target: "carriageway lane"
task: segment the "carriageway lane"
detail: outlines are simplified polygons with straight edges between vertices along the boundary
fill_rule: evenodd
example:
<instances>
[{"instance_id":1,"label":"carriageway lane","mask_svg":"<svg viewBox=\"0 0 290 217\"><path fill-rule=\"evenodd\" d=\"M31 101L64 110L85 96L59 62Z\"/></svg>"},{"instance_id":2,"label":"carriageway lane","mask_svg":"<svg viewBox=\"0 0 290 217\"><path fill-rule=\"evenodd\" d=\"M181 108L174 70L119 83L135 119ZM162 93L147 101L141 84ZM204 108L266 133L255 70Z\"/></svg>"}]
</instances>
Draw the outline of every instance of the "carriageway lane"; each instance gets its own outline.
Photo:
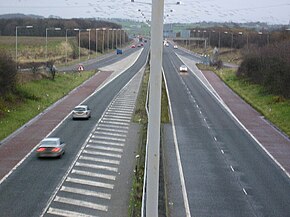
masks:
<instances>
[{"instance_id":1,"label":"carriageway lane","mask_svg":"<svg viewBox=\"0 0 290 217\"><path fill-rule=\"evenodd\" d=\"M0 205L1 215L6 216L39 216L44 208L47 204L49 199L67 171L91 131L101 117L103 113L114 98L120 91L140 69L146 63L149 48L148 47L143 50L138 59L132 66L110 81L99 90L93 89L94 94L84 102L90 106L92 110L92 118L87 121L73 121L69 118L62 123L50 136L60 136L68 145L65 154L62 159L56 160L39 160L35 158L34 154L28 154L27 158L5 179L2 179L0 187ZM34 131L29 135L19 138L17 144L21 144L22 150L24 146L29 151L38 143L38 141L48 134L51 130L43 129L44 124L36 124ZM62 101L57 104L63 110L48 110L47 113L52 112L49 117L43 120L50 124L57 123L62 119L57 116L60 114L65 116L69 113L71 104L64 104ZM19 153L12 149L10 153L5 159L16 160L14 153ZM24 143L24 138L32 138L37 141L34 143ZM94 87L98 80L93 80L89 89ZM1 146L0 151L6 151L7 145ZM81 100L75 97L73 99ZM83 97L82 101L87 97Z\"/></svg>"},{"instance_id":2,"label":"carriageway lane","mask_svg":"<svg viewBox=\"0 0 290 217\"><path fill-rule=\"evenodd\" d=\"M178 174L176 148L179 147L180 161L182 166L188 203L188 208L192 216L286 216L290 211L287 205L290 201L290 187L289 180L286 176L260 147L237 123L229 114L190 72L186 74L179 74L178 69L182 63L170 49L164 49L164 69L170 97L175 128L165 126L165 142L164 146L165 166L169 203L169 210L170 216L190 216L185 214L186 200L180 202L184 197L181 187L183 183L177 178ZM172 128L176 133L178 147L175 146L172 135Z\"/></svg>"}]
</instances>

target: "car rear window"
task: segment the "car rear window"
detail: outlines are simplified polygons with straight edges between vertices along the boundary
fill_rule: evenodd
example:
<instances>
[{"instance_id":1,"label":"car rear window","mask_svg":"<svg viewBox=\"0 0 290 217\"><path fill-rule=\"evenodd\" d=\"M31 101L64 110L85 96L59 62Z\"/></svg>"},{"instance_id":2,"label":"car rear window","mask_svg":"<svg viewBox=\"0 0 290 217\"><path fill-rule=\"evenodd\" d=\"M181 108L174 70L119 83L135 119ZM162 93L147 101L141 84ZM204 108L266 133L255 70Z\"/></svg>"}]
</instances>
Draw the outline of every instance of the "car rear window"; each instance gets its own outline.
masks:
<instances>
[{"instance_id":1,"label":"car rear window","mask_svg":"<svg viewBox=\"0 0 290 217\"><path fill-rule=\"evenodd\" d=\"M75 108L74 111L86 111L86 109L81 107L77 108Z\"/></svg>"}]
</instances>

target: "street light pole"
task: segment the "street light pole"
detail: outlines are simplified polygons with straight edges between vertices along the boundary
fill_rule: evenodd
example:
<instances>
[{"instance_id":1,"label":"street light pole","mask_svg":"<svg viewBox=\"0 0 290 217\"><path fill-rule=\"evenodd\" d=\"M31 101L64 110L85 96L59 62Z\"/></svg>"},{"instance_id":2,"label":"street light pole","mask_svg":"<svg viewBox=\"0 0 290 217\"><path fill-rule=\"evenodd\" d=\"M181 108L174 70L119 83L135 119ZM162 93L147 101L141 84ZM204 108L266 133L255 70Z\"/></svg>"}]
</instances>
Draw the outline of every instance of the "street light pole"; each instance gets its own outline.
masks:
<instances>
[{"instance_id":1,"label":"street light pole","mask_svg":"<svg viewBox=\"0 0 290 217\"><path fill-rule=\"evenodd\" d=\"M115 29L112 29L112 49L114 49L114 33Z\"/></svg>"},{"instance_id":2,"label":"street light pole","mask_svg":"<svg viewBox=\"0 0 290 217\"><path fill-rule=\"evenodd\" d=\"M120 29L120 49L122 45L122 29Z\"/></svg>"},{"instance_id":3,"label":"street light pole","mask_svg":"<svg viewBox=\"0 0 290 217\"><path fill-rule=\"evenodd\" d=\"M78 39L79 53L79 63L80 61L80 31L82 31L78 28L75 28L72 30L77 31L78 31L79 36Z\"/></svg>"},{"instance_id":4,"label":"street light pole","mask_svg":"<svg viewBox=\"0 0 290 217\"><path fill-rule=\"evenodd\" d=\"M27 28L25 29L33 28L33 26L16 26L16 33L15 31L16 39L16 52L15 50L16 54L15 53L16 68L18 69L17 65L18 63L18 29L21 28Z\"/></svg>"},{"instance_id":5,"label":"street light pole","mask_svg":"<svg viewBox=\"0 0 290 217\"><path fill-rule=\"evenodd\" d=\"M90 49L91 51L90 46L90 41L91 43L90 35L91 29L87 29L85 30L89 32L89 46L88 44L89 50L89 60L90 58Z\"/></svg>"},{"instance_id":6,"label":"street light pole","mask_svg":"<svg viewBox=\"0 0 290 217\"><path fill-rule=\"evenodd\" d=\"M62 29L60 28L46 28L46 46L45 57L46 63L47 61L47 42L48 36L47 38L48 34L48 30L53 30L58 31Z\"/></svg>"},{"instance_id":7,"label":"street light pole","mask_svg":"<svg viewBox=\"0 0 290 217\"><path fill-rule=\"evenodd\" d=\"M163 24L164 4L164 0L157 1L152 1L152 14L151 37L151 47L150 70L150 76L149 81L150 85L149 96L149 110L147 138L148 145L147 168L147 179L146 208L146 217L158 217L158 203L159 181L159 169L160 141L160 124L161 102L161 92L162 72L161 74L162 66L162 53L163 45L162 47L163 35Z\"/></svg>"},{"instance_id":8,"label":"street light pole","mask_svg":"<svg viewBox=\"0 0 290 217\"><path fill-rule=\"evenodd\" d=\"M118 36L118 29L116 29L116 37L115 35L116 41L116 49L118 46L117 42Z\"/></svg>"},{"instance_id":9,"label":"street light pole","mask_svg":"<svg viewBox=\"0 0 290 217\"><path fill-rule=\"evenodd\" d=\"M96 31L96 58L97 56L98 45L97 47L98 44L98 30L101 30L97 28L95 29Z\"/></svg>"},{"instance_id":10,"label":"street light pole","mask_svg":"<svg viewBox=\"0 0 290 217\"><path fill-rule=\"evenodd\" d=\"M104 53L104 45L105 41L104 43L105 39L105 32L106 28L101 29L103 30L103 34L102 47L102 53Z\"/></svg>"},{"instance_id":11,"label":"street light pole","mask_svg":"<svg viewBox=\"0 0 290 217\"><path fill-rule=\"evenodd\" d=\"M110 29L107 29L107 50L109 53L110 46L109 48L110 43L109 45L109 40L110 36L109 38L110 34Z\"/></svg>"}]
</instances>

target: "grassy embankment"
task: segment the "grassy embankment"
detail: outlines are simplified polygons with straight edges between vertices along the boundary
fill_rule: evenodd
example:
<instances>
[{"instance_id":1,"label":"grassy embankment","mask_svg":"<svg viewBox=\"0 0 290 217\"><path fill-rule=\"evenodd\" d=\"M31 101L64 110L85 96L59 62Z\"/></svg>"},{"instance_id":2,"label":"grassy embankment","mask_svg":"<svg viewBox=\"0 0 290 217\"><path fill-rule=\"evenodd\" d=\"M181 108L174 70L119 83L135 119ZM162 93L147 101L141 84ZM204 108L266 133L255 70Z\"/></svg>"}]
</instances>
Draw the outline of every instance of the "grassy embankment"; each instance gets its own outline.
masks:
<instances>
[{"instance_id":1,"label":"grassy embankment","mask_svg":"<svg viewBox=\"0 0 290 217\"><path fill-rule=\"evenodd\" d=\"M27 122L59 99L63 97L73 89L78 86L94 74L92 71L82 72L82 77L75 73L69 74L64 74L58 73L56 76L54 81L48 78L44 78L39 80L30 81L23 84L18 84L16 92L5 96L0 96L0 124L1 128L0 133L0 141L9 135Z\"/></svg>"},{"instance_id":2,"label":"grassy embankment","mask_svg":"<svg viewBox=\"0 0 290 217\"><path fill-rule=\"evenodd\" d=\"M149 76L149 66L147 66L140 89L136 105L135 113L133 119L134 122L141 124L140 138L138 146L138 153L139 157L135 169L135 175L133 178L132 188L130 200L129 212L130 216L139 217L141 216L142 195L143 187L144 172L145 158L146 149L147 131L147 126L148 122L145 107L146 101L147 91ZM162 91L161 123L169 123L168 104L166 90L163 81Z\"/></svg>"},{"instance_id":3,"label":"grassy embankment","mask_svg":"<svg viewBox=\"0 0 290 217\"><path fill-rule=\"evenodd\" d=\"M277 96L267 92L265 88L259 85L254 84L246 79L238 78L235 73L237 71L233 69L224 68L220 70L217 70L213 68L200 65L199 64L199 68L213 71L233 90L240 96L248 103L259 112L267 119L273 123L287 135L290 136L290 99L284 99L283 97Z\"/></svg>"}]
</instances>

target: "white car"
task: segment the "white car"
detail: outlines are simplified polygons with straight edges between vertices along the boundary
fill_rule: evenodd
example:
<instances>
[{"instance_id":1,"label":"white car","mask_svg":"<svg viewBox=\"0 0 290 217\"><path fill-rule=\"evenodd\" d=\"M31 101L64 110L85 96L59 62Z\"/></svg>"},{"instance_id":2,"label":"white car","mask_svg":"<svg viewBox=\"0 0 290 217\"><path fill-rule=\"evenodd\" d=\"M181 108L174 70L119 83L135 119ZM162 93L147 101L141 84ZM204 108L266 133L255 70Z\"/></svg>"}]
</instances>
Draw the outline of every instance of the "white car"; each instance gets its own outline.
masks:
<instances>
[{"instance_id":1,"label":"white car","mask_svg":"<svg viewBox=\"0 0 290 217\"><path fill-rule=\"evenodd\" d=\"M177 49L179 47L176 45L174 45L174 49Z\"/></svg>"},{"instance_id":2,"label":"white car","mask_svg":"<svg viewBox=\"0 0 290 217\"><path fill-rule=\"evenodd\" d=\"M89 119L91 116L91 111L87 105L78 105L80 106L76 106L72 112L72 118L75 119Z\"/></svg>"},{"instance_id":3,"label":"white car","mask_svg":"<svg viewBox=\"0 0 290 217\"><path fill-rule=\"evenodd\" d=\"M188 70L187 66L185 65L181 65L179 69L180 72L187 72Z\"/></svg>"}]
</instances>

